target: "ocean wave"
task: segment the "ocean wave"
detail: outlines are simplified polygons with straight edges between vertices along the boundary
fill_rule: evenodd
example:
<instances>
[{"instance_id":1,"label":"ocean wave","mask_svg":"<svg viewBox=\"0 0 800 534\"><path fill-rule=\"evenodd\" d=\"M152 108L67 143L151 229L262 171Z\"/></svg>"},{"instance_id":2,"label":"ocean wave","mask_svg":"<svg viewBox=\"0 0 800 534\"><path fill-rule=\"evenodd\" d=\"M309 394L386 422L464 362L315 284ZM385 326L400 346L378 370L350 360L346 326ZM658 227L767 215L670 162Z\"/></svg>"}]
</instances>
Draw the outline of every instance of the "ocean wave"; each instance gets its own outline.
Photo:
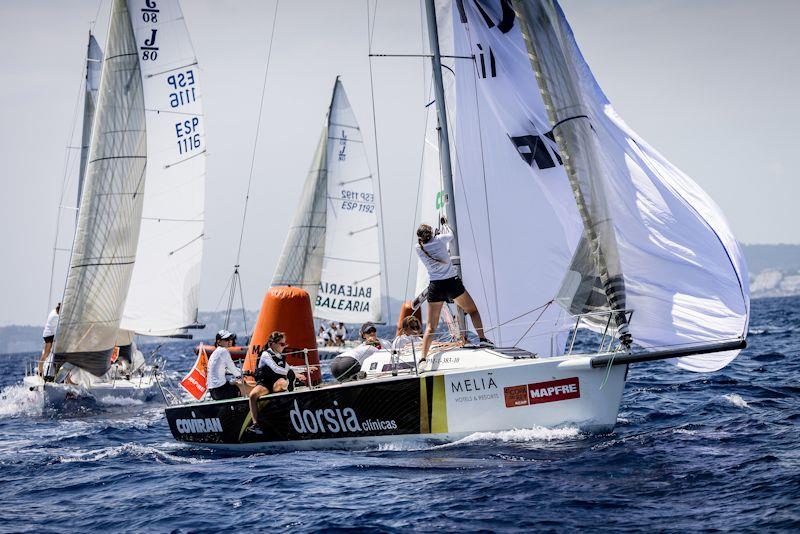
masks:
<instances>
[{"instance_id":1,"label":"ocean wave","mask_svg":"<svg viewBox=\"0 0 800 534\"><path fill-rule=\"evenodd\" d=\"M95 462L123 457L153 460L160 463L173 463L196 464L205 463L210 460L188 456L183 456L171 454L153 446L134 443L125 443L118 446L109 446L94 450L82 451L72 451L66 454L60 455L57 460L60 463L91 462Z\"/></svg>"}]
</instances>

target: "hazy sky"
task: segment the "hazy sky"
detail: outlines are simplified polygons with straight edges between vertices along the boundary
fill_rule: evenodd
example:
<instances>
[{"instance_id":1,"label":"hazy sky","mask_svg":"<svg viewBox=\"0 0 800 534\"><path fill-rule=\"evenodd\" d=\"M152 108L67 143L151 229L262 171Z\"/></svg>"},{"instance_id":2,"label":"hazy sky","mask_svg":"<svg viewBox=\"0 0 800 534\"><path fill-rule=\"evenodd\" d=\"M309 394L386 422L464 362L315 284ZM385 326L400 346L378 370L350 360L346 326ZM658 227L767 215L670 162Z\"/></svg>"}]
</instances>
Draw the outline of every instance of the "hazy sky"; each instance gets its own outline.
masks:
<instances>
[{"instance_id":1,"label":"hazy sky","mask_svg":"<svg viewBox=\"0 0 800 534\"><path fill-rule=\"evenodd\" d=\"M791 158L800 146L798 91L800 84L800 1L603 0L597 1L562 0L562 4L584 54L604 90L627 123L702 186L722 206L739 240L745 243L800 243L797 202L800 197L800 173ZM80 140L72 137L73 115L83 75L87 30L98 12L97 31L103 45L110 1L2 1L0 19L0 148L4 205L0 213L0 241L5 258L0 264L0 324L40 324L47 315L49 278L59 193L65 172L65 147ZM373 171L376 161L367 41L366 0L281 1L255 163L241 269L247 308L257 308L270 280L320 132L335 76L340 73L365 136ZM190 0L182 3L203 75L208 156L206 230L200 309L217 310L234 262L252 153L269 35L275 3L271 0ZM425 120L422 59L373 59L375 113L389 264L387 269L392 296L403 297ZM373 53L420 53L422 41L419 0L377 0ZM77 172L74 162L66 168L70 177ZM58 276L55 284L60 295L63 278ZM62 235L59 246L70 247Z\"/></svg>"}]
</instances>

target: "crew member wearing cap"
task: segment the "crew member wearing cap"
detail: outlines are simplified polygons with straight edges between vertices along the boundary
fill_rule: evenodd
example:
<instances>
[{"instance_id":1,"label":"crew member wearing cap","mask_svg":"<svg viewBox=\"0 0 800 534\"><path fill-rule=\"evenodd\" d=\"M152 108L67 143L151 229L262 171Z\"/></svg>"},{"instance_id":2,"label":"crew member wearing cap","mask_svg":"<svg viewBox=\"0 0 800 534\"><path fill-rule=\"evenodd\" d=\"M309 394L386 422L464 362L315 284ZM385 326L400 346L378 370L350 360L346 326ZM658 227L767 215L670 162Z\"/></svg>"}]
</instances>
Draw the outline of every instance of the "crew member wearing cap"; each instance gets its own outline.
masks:
<instances>
[{"instance_id":1,"label":"crew member wearing cap","mask_svg":"<svg viewBox=\"0 0 800 534\"><path fill-rule=\"evenodd\" d=\"M233 363L229 349L235 342L235 335L227 330L221 330L216 334L215 348L208 361L207 386L213 400L219 400L235 398L247 395L246 387L240 380L236 380L242 376L241 370ZM234 376L234 381L228 381L226 374Z\"/></svg>"},{"instance_id":2,"label":"crew member wearing cap","mask_svg":"<svg viewBox=\"0 0 800 534\"><path fill-rule=\"evenodd\" d=\"M337 381L342 382L355 378L361 370L361 366L366 358L378 350L391 349L391 344L378 338L375 325L371 322L366 322L361 326L360 335L363 341L360 345L342 353L334 358L330 366L331 373Z\"/></svg>"}]
</instances>

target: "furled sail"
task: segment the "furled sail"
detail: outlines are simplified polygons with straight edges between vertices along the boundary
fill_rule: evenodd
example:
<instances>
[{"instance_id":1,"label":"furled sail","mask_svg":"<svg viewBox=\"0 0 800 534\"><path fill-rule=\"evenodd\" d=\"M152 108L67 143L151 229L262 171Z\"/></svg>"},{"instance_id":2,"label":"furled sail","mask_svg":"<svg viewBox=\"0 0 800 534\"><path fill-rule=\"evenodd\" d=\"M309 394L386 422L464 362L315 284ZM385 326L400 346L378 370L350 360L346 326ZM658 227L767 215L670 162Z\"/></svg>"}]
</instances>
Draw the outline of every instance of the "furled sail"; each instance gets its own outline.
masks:
<instances>
[{"instance_id":1,"label":"furled sail","mask_svg":"<svg viewBox=\"0 0 800 534\"><path fill-rule=\"evenodd\" d=\"M271 284L298 286L308 290L314 304L314 317L351 323L381 320L382 312L381 300L382 276L380 250L378 209L362 136L341 81L337 78L334 89L326 126L304 187L302 197Z\"/></svg>"},{"instance_id":2,"label":"furled sail","mask_svg":"<svg viewBox=\"0 0 800 534\"><path fill-rule=\"evenodd\" d=\"M103 62L97 110L95 114L85 181L55 346L56 361L69 362L99 376L108 370L135 258L142 209L146 160L145 112L138 52L127 7L124 0L115 0L112 9L105 58Z\"/></svg>"},{"instance_id":3,"label":"furled sail","mask_svg":"<svg viewBox=\"0 0 800 534\"><path fill-rule=\"evenodd\" d=\"M138 250L121 326L142 335L171 335L196 322L203 242L206 162L206 144L202 103L201 74L178 0L128 0L136 43L139 49L146 113L148 166Z\"/></svg>"},{"instance_id":4,"label":"furled sail","mask_svg":"<svg viewBox=\"0 0 800 534\"><path fill-rule=\"evenodd\" d=\"M87 48L86 77L85 82L84 114L83 119L77 195L77 203L80 204L89 152L93 121L96 108L100 83L103 54L101 49L94 36L90 32Z\"/></svg>"},{"instance_id":5,"label":"furled sail","mask_svg":"<svg viewBox=\"0 0 800 534\"><path fill-rule=\"evenodd\" d=\"M472 252L478 262L494 247L494 266L505 274L491 279L496 284L510 279L520 286L519 299L546 301L559 295L571 311L602 308L634 310L628 328L635 344L649 348L737 339L746 336L749 313L747 274L741 251L720 209L696 184L635 134L616 114L585 63L561 9L551 0L465 0L457 2L452 12L466 45L457 55L475 55L475 64L458 70L459 136L461 167L465 180L465 196L475 193L487 209L466 200L493 228ZM724 366L736 356L735 352L688 356L677 360L677 366L694 371L712 371ZM544 292L530 292L525 286L529 280L544 277L551 282ZM526 259L515 247L526 249L534 244L524 233L545 234ZM473 152L482 152L483 160L462 161ZM515 161L503 161L509 147L517 156ZM508 177L493 173L508 166ZM509 176L520 176L519 183L511 183ZM502 205L491 201L496 195L503 199ZM473 179L476 174L485 175L485 180ZM468 97L469 86L478 86ZM507 233L516 225L517 234Z\"/></svg>"}]
</instances>

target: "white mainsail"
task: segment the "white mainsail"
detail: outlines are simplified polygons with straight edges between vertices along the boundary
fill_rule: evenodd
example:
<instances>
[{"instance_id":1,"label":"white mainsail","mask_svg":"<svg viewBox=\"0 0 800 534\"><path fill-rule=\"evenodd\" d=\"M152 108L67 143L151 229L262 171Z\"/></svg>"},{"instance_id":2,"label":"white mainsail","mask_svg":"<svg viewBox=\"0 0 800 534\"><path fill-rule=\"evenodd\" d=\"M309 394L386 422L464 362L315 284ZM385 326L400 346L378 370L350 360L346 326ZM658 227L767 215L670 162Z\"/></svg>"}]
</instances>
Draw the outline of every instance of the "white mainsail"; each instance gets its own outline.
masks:
<instances>
[{"instance_id":1,"label":"white mainsail","mask_svg":"<svg viewBox=\"0 0 800 534\"><path fill-rule=\"evenodd\" d=\"M362 136L341 81L337 77L326 124L302 196L271 285L292 285L307 289L314 303L314 317L349 323L382 320L381 296L382 279L378 209Z\"/></svg>"},{"instance_id":2,"label":"white mainsail","mask_svg":"<svg viewBox=\"0 0 800 534\"><path fill-rule=\"evenodd\" d=\"M146 113L148 166L138 252L122 321L121 328L145 335L171 335L196 322L204 229L206 146L200 82L201 74L179 3L175 0L128 0L136 43L139 49Z\"/></svg>"},{"instance_id":3,"label":"white mainsail","mask_svg":"<svg viewBox=\"0 0 800 534\"><path fill-rule=\"evenodd\" d=\"M94 36L90 32L87 48L86 75L84 93L84 114L83 119L77 197L77 203L80 203L88 158L94 117L97 103L101 75L103 54L101 49Z\"/></svg>"},{"instance_id":4,"label":"white mainsail","mask_svg":"<svg viewBox=\"0 0 800 534\"><path fill-rule=\"evenodd\" d=\"M116 0L113 4L102 74L83 191L55 346L56 360L72 363L98 376L103 374L109 367L135 258L143 200L146 155L145 113L138 55L128 10L124 0Z\"/></svg>"},{"instance_id":5,"label":"white mainsail","mask_svg":"<svg viewBox=\"0 0 800 534\"><path fill-rule=\"evenodd\" d=\"M465 281L482 310L495 310L490 323L502 324L536 305L552 301L565 286L571 286L573 296L583 289L586 304L598 294L605 255L609 277L619 276L622 284L601 292L605 309L622 309L611 293L622 287L625 307L634 311L629 330L635 344L650 348L738 339L746 336L749 313L747 274L741 251L717 205L693 182L642 140L617 116L582 57L561 9L551 1L484 0L455 2L452 9L456 56L475 56L475 63L457 64L458 115L457 142L457 202ZM720 369L736 356L735 352L687 356L676 360L677 366L698 372ZM516 345L542 351L534 336L539 328L565 327L570 323L550 308ZM569 156L573 165L584 165L587 151L594 151L589 173L571 183L561 159ZM550 103L559 107L555 127L543 99L557 91L560 97ZM562 126L582 121L588 124L577 137ZM601 209L579 207L582 202L602 202ZM522 318L527 329L535 315ZM547 61L547 68L535 64Z\"/></svg>"}]
</instances>

